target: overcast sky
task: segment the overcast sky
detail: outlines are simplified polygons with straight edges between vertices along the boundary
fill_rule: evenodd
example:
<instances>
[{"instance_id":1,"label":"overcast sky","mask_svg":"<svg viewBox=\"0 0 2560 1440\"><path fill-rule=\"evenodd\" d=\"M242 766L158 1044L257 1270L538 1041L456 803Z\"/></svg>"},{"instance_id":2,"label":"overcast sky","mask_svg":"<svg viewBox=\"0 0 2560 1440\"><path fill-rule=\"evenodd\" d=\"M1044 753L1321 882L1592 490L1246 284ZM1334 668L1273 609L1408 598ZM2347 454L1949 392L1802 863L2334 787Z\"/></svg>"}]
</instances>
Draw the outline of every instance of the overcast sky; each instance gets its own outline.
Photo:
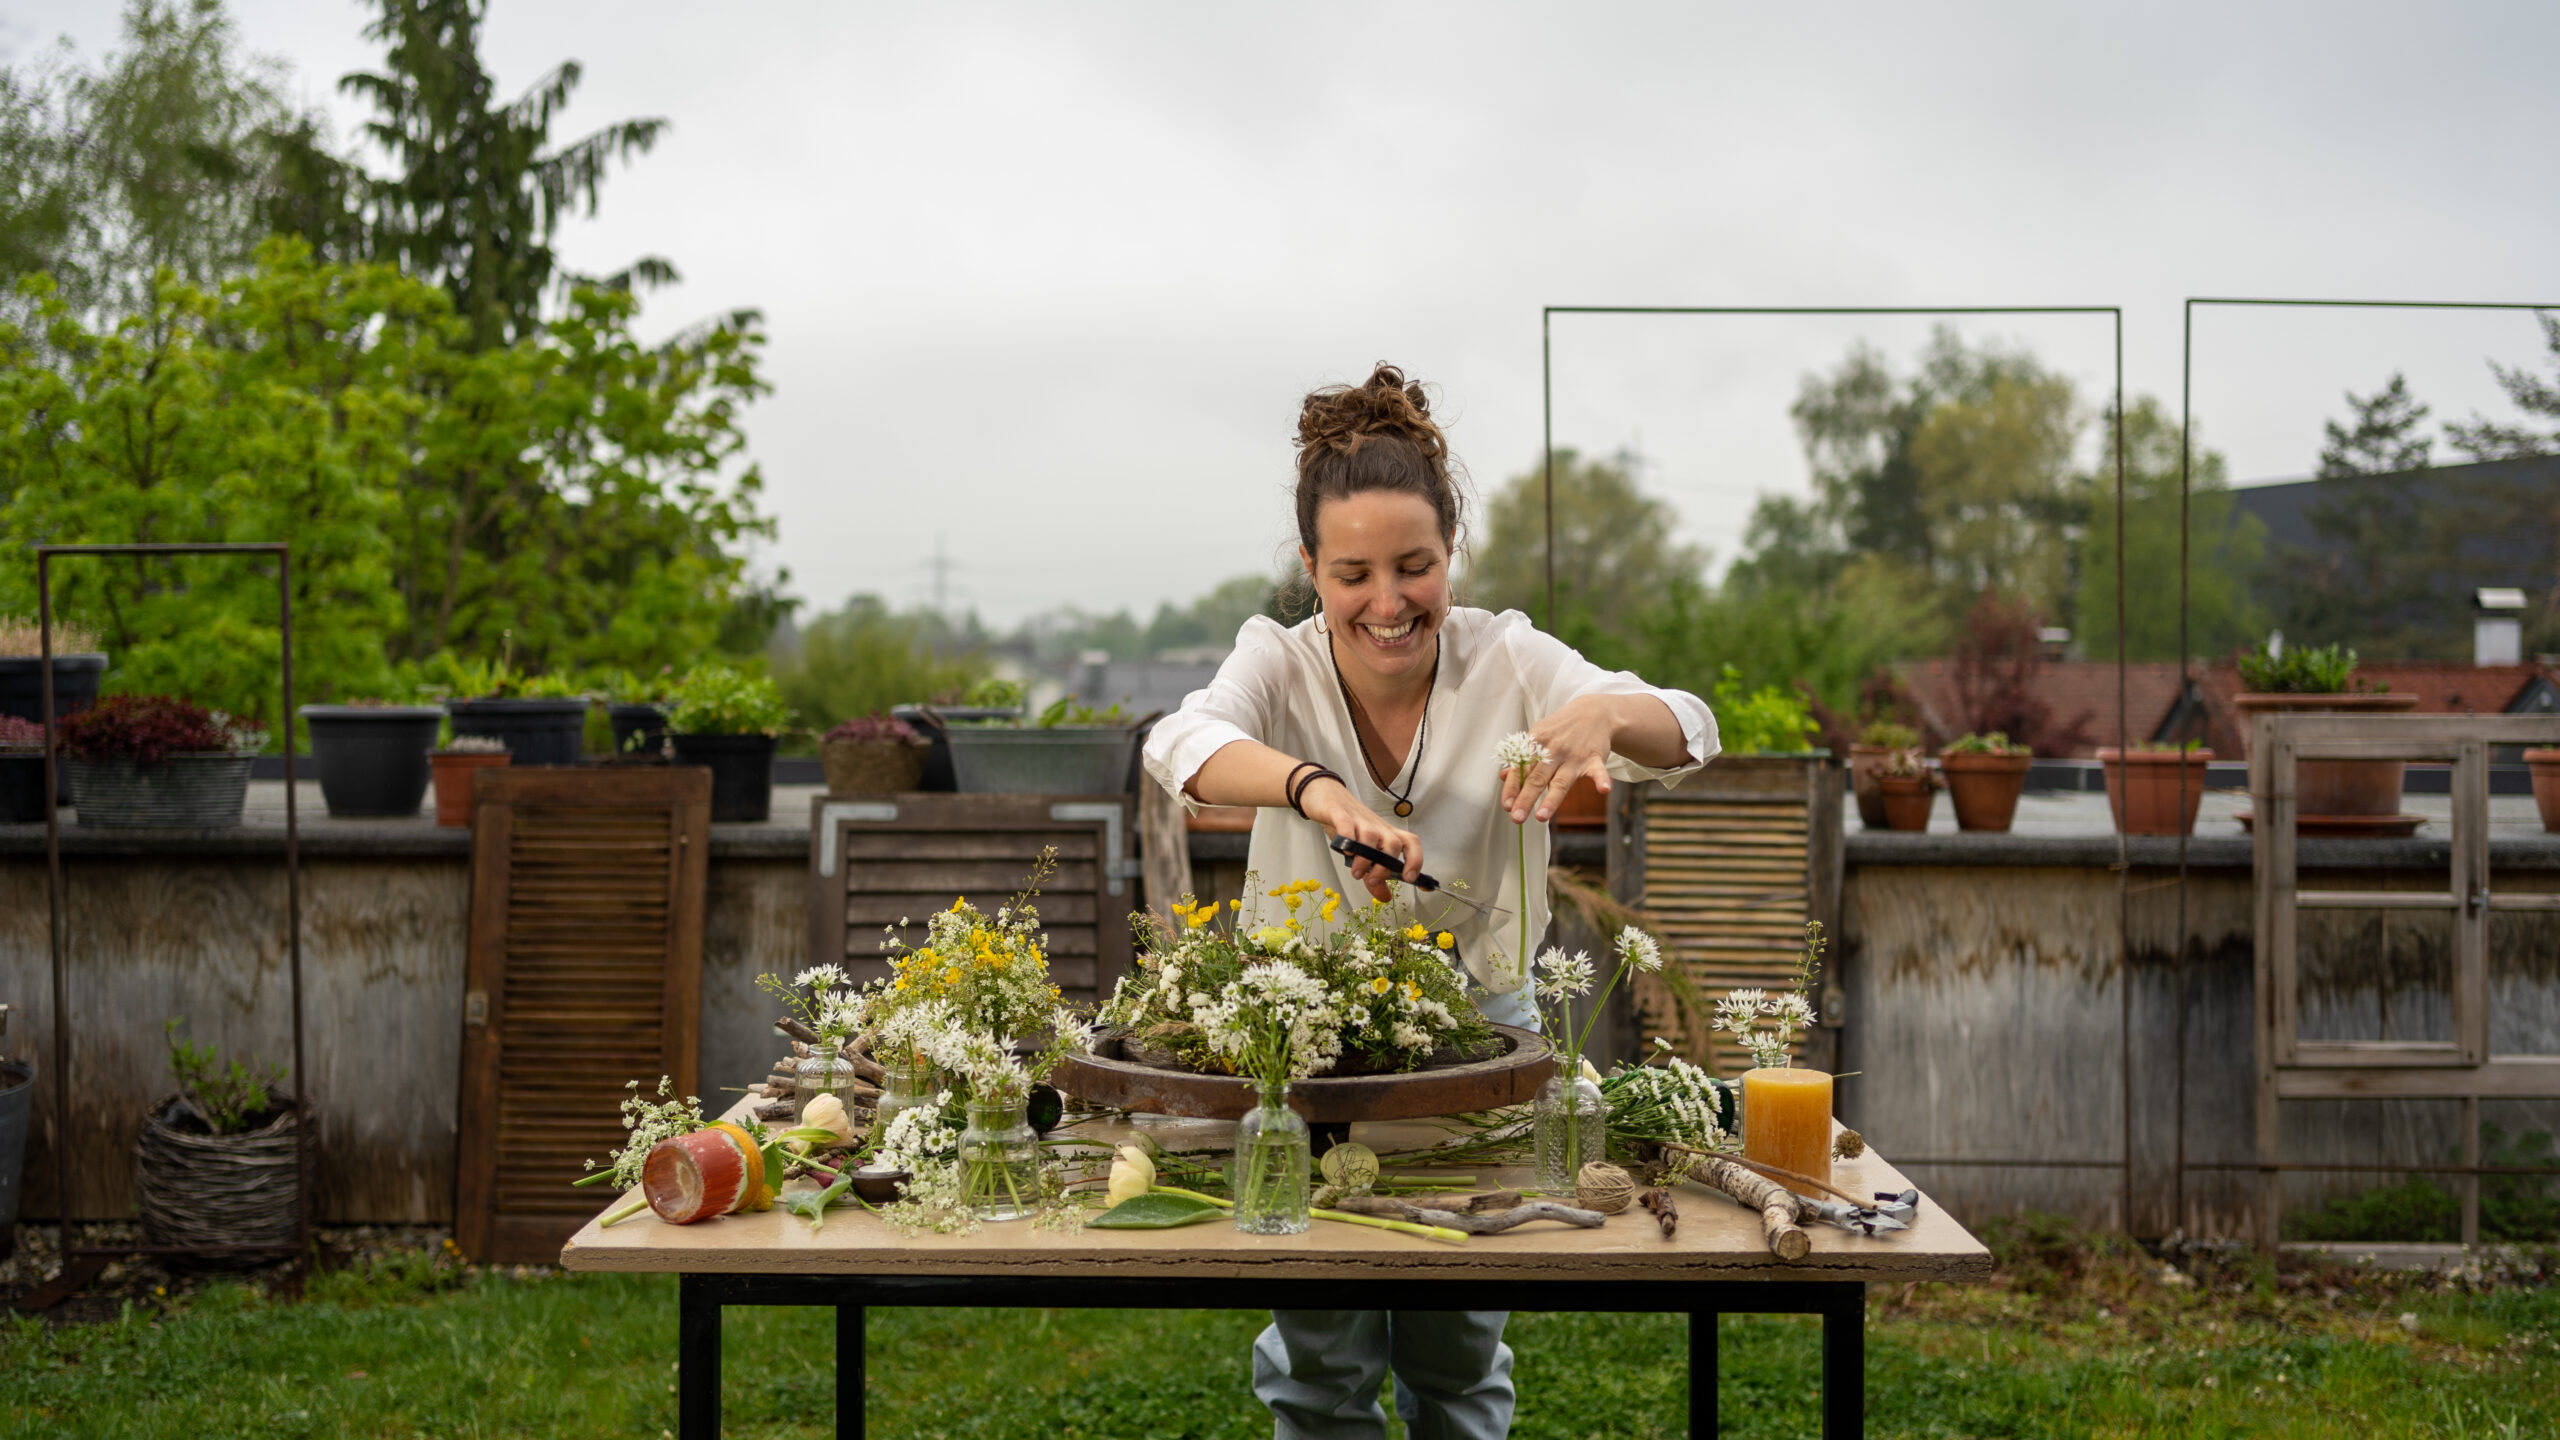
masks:
<instances>
[{"instance_id":1,"label":"overcast sky","mask_svg":"<svg viewBox=\"0 0 2560 1440\"><path fill-rule=\"evenodd\" d=\"M673 131L563 237L572 264L601 271L660 252L687 277L648 301L653 334L740 304L765 311L773 393L748 418L781 537L759 557L820 609L856 591L929 599L937 544L948 546L950 597L1001 624L1059 604L1141 612L1270 564L1284 541L1296 399L1386 357L1428 380L1480 490L1536 465L1542 305L2121 304L2127 388L2177 402L2182 298L2195 294L2560 301L2559 5L2156 5L870 5L495 0L486 55L510 94L567 56L587 69L564 135L633 115L667 116ZM1785 409L1800 378L1865 337L1907 362L1927 321L1556 317L1556 441L1644 455L1646 483L1677 506L1686 536L1731 559L1755 496L1807 485ZM2195 419L2243 482L2307 474L2343 389L2372 390L2397 367L2442 416L2504 411L2482 360L2542 361L2530 316L2201 312ZM238 0L247 46L284 60L345 134L359 117L333 80L376 59L357 35L369 12L334 0ZM2027 342L2098 400L2111 383L2112 334L2104 317L1965 322L1965 332ZM106 0L9 0L0 39L15 59L67 32L91 56L116 41Z\"/></svg>"}]
</instances>

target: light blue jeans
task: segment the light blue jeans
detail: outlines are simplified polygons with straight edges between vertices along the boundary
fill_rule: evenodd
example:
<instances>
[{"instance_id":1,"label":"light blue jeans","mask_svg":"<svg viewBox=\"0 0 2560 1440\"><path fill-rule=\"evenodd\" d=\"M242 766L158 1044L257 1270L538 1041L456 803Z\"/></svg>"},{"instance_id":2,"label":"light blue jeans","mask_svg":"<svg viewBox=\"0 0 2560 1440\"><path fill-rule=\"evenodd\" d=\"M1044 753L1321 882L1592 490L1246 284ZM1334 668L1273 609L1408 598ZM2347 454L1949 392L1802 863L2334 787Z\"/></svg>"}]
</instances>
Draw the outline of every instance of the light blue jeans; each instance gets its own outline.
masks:
<instances>
[{"instance_id":1,"label":"light blue jeans","mask_svg":"<svg viewBox=\"0 0 2560 1440\"><path fill-rule=\"evenodd\" d=\"M1513 1351L1501 1341L1509 1312L1365 1311L1273 1311L1273 1324L1260 1334L1253 1347L1254 1391L1274 1416L1274 1440L1383 1440L1386 1419L1377 1399L1382 1382L1393 1372L1397 1413L1405 1422L1410 1440L1504 1440L1514 1411ZM1537 1030L1538 1016L1525 991L1497 995L1471 986L1470 996L1490 1021Z\"/></svg>"}]
</instances>

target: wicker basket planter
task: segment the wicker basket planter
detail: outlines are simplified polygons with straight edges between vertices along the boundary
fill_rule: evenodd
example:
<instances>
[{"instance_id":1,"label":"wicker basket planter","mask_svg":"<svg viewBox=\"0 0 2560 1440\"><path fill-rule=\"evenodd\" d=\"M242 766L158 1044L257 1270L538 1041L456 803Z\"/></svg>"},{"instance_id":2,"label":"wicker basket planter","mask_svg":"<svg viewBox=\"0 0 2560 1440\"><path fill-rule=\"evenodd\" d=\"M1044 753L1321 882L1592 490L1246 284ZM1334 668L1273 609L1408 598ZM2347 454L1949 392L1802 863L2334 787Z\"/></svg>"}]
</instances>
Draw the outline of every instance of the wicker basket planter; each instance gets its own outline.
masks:
<instances>
[{"instance_id":1,"label":"wicker basket planter","mask_svg":"<svg viewBox=\"0 0 2560 1440\"><path fill-rule=\"evenodd\" d=\"M829 739L821 743L820 756L830 795L870 795L912 792L921 789L930 744L921 742L841 740Z\"/></svg>"},{"instance_id":2,"label":"wicker basket planter","mask_svg":"<svg viewBox=\"0 0 2560 1440\"><path fill-rule=\"evenodd\" d=\"M243 815L252 762L249 753L174 754L146 766L127 759L84 760L63 756L60 771L81 825L115 828L207 828L239 825Z\"/></svg>"},{"instance_id":3,"label":"wicker basket planter","mask_svg":"<svg viewBox=\"0 0 2560 1440\"><path fill-rule=\"evenodd\" d=\"M296 1152L299 1130L291 1096L270 1094L275 1117L265 1128L228 1137L209 1134L175 1094L160 1101L145 1115L137 1143L139 1219L147 1244L202 1246L293 1244L299 1235L296 1207ZM229 1263L254 1264L273 1257L242 1257Z\"/></svg>"}]
</instances>

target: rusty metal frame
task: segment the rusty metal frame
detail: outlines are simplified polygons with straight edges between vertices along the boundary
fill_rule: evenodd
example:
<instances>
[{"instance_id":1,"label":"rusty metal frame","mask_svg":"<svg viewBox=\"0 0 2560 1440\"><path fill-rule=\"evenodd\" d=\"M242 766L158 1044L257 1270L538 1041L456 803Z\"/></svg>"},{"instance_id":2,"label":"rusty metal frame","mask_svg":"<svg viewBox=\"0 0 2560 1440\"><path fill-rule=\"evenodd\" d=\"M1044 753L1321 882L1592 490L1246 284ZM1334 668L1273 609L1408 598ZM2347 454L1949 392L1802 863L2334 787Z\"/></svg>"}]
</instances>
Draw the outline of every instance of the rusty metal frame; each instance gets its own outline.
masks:
<instances>
[{"instance_id":1,"label":"rusty metal frame","mask_svg":"<svg viewBox=\"0 0 2560 1440\"><path fill-rule=\"evenodd\" d=\"M296 809L290 544L281 542L37 545L40 705L43 725L48 914L53 1013L54 1157L60 1273L42 1292L55 1304L86 1282L78 1264L128 1255L290 1255L294 1261L293 1283L298 1285L310 1262L313 1124L305 1042ZM160 556L214 554L272 555L276 557L280 624L283 763L284 767L286 912L293 1038L293 1092L296 1120L296 1240L292 1245L71 1247L68 1242L70 1199L69 1055L70 1051L64 905L65 883L60 844L58 731L51 661L51 566L55 556Z\"/></svg>"},{"instance_id":2,"label":"rusty metal frame","mask_svg":"<svg viewBox=\"0 0 2560 1440\"><path fill-rule=\"evenodd\" d=\"M2482 1167L2479 1149L2480 1103L2483 1098L2560 1098L2560 1055L2496 1055L2489 1048L2486 926L2493 912L2560 911L2560 894L2495 894L2489 864L2488 753L2495 743L2560 744L2560 716L2373 716L2261 714L2254 720L2251 749L2255 946L2256 1164L2262 1178L2257 1208L2261 1242L2271 1248L2280 1241L2282 1171L2305 1168L2280 1162L2281 1102L2287 1099L2456 1099L2462 1103L2460 1164L2451 1167L2347 1166L2378 1171L2423 1170L2459 1175L2462 1243L2478 1243L2480 1173L2506 1173L2505 1167ZM2447 913L2453 918L2452 1039L2443 1042L2302 1040L2299 1033L2297 916L2303 908L2420 910ZM2452 837L2448 887L2442 891L2305 890L2297 883L2297 765L2305 760L2386 759L2449 761L2453 766Z\"/></svg>"}]
</instances>

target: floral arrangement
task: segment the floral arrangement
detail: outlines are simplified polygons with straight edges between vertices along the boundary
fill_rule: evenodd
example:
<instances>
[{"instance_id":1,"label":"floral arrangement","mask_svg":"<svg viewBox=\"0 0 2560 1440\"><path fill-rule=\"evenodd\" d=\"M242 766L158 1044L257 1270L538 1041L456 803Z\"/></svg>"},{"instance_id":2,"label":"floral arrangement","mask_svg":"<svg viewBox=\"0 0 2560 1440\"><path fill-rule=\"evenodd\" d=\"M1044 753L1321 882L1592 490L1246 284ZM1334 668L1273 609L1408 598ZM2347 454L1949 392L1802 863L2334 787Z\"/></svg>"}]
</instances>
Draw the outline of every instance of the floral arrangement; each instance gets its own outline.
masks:
<instances>
[{"instance_id":1,"label":"floral arrangement","mask_svg":"<svg viewBox=\"0 0 2560 1440\"><path fill-rule=\"evenodd\" d=\"M199 706L182 697L144 694L122 694L106 697L88 709L62 718L56 723L64 754L85 761L124 759L140 765L153 765L173 755L254 753L265 745L264 728Z\"/></svg>"},{"instance_id":2,"label":"floral arrangement","mask_svg":"<svg viewBox=\"0 0 2560 1440\"><path fill-rule=\"evenodd\" d=\"M1658 973L1663 962L1659 945L1648 933L1629 925L1619 931L1613 945L1619 963L1577 1030L1570 1010L1574 1001L1589 992L1595 973L1589 954L1580 951L1568 957L1560 948L1550 947L1535 963L1536 978L1534 988L1545 1030L1559 1054L1559 1068L1569 1073L1579 1072L1587 1039L1608 997L1631 970Z\"/></svg>"},{"instance_id":3,"label":"floral arrangement","mask_svg":"<svg viewBox=\"0 0 2560 1440\"><path fill-rule=\"evenodd\" d=\"M1337 1050L1309 1061L1311 1074L1334 1068L1347 1056L1371 1070L1404 1071L1421 1067L1436 1049L1469 1049L1491 1039L1492 1030L1466 998L1464 980L1449 959L1455 936L1401 920L1384 902L1353 905L1317 880L1299 880L1262 893L1284 907L1276 924L1246 925L1238 901L1223 916L1216 905L1185 897L1173 907L1178 929L1151 915L1142 921L1146 950L1103 1006L1096 1021L1168 1051L1184 1064L1205 1073L1243 1073L1238 1052L1223 1048L1215 1033L1228 1026L1221 997L1253 967L1282 961L1325 993L1340 1030Z\"/></svg>"},{"instance_id":4,"label":"floral arrangement","mask_svg":"<svg viewBox=\"0 0 2560 1440\"><path fill-rule=\"evenodd\" d=\"M39 723L12 716L0 715L0 752L27 751L42 751L44 731Z\"/></svg>"},{"instance_id":5,"label":"floral arrangement","mask_svg":"<svg viewBox=\"0 0 2560 1440\"><path fill-rule=\"evenodd\" d=\"M1288 960L1254 962L1193 1011L1193 1022L1211 1052L1226 1062L1233 1071L1270 1087L1305 1078L1331 1066L1340 1054L1346 1011L1324 984Z\"/></svg>"},{"instance_id":6,"label":"floral arrangement","mask_svg":"<svg viewBox=\"0 0 2560 1440\"><path fill-rule=\"evenodd\" d=\"M1061 1003L1061 991L1051 983L1035 900L1040 886L1057 866L1054 849L1043 852L1024 888L990 917L962 897L927 921L924 945L911 948L892 928L887 938L893 974L865 988L862 999L866 1020L883 1034L909 1037L908 1064L925 1058L930 1035L945 1031L991 1039L1007 1046L1045 1040L1047 1047L1034 1062L1031 1081L1043 1080L1065 1050L1080 1045L1086 1025ZM906 1024L890 1028L892 1019L928 1007L924 1018L908 1014Z\"/></svg>"},{"instance_id":7,"label":"floral arrangement","mask_svg":"<svg viewBox=\"0 0 2560 1440\"><path fill-rule=\"evenodd\" d=\"M1817 1018L1810 996L1824 941L1820 921L1809 921L1806 926L1805 943L1799 957L1795 982L1789 990L1775 995L1756 988L1736 988L1718 1003L1711 1029L1725 1030L1752 1058L1756 1068L1786 1068L1790 1063L1789 1047L1800 1032L1810 1027Z\"/></svg>"}]
</instances>

